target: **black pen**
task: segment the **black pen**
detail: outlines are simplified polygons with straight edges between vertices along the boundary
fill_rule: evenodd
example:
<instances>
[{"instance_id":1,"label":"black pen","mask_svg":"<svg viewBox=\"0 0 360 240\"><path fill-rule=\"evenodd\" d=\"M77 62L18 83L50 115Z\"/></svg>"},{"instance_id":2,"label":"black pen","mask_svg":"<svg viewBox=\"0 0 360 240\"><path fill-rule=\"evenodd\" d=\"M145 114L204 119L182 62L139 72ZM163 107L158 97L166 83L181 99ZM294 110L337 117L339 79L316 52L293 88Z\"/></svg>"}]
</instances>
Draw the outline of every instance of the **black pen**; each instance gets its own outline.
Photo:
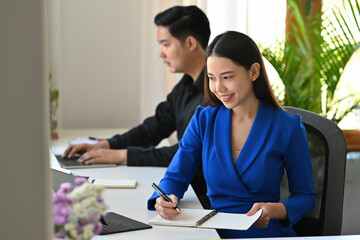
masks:
<instances>
[{"instance_id":1,"label":"black pen","mask_svg":"<svg viewBox=\"0 0 360 240\"><path fill-rule=\"evenodd\" d=\"M196 226L198 226L202 224L217 214L217 210L215 209L209 213L196 222Z\"/></svg>"},{"instance_id":2,"label":"black pen","mask_svg":"<svg viewBox=\"0 0 360 240\"><path fill-rule=\"evenodd\" d=\"M89 136L88 139L93 140L103 141L102 140L102 139L91 136Z\"/></svg>"},{"instance_id":3,"label":"black pen","mask_svg":"<svg viewBox=\"0 0 360 240\"><path fill-rule=\"evenodd\" d=\"M171 199L158 187L154 182L152 185L152 186L158 194L162 197L168 202L173 203ZM179 208L177 206L175 207L173 208L178 212L180 212Z\"/></svg>"}]
</instances>

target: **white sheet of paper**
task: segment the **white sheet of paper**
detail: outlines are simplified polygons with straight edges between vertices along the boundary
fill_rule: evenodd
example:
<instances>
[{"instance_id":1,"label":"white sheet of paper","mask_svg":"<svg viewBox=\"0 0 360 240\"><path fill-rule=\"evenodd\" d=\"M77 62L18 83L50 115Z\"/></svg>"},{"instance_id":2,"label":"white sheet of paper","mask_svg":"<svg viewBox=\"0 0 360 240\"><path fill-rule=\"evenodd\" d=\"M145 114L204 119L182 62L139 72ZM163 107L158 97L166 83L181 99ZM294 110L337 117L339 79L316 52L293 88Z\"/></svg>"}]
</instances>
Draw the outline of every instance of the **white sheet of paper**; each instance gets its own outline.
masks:
<instances>
[{"instance_id":1,"label":"white sheet of paper","mask_svg":"<svg viewBox=\"0 0 360 240\"><path fill-rule=\"evenodd\" d=\"M103 187L107 188L136 188L137 184L137 180L129 179L94 179L93 182L93 184L105 186Z\"/></svg>"},{"instance_id":2,"label":"white sheet of paper","mask_svg":"<svg viewBox=\"0 0 360 240\"><path fill-rule=\"evenodd\" d=\"M79 138L74 139L69 142L69 144L73 145L78 144L85 143L90 144L94 144L98 142L99 141L95 139L91 139L82 137L77 137Z\"/></svg>"},{"instance_id":3,"label":"white sheet of paper","mask_svg":"<svg viewBox=\"0 0 360 240\"><path fill-rule=\"evenodd\" d=\"M202 228L208 228L227 229L246 230L251 227L252 224L259 218L262 213L262 209L261 209L253 215L251 216L247 216L246 214L242 214L222 213L220 212L216 214L213 218L211 218L201 225L197 227Z\"/></svg>"},{"instance_id":4,"label":"white sheet of paper","mask_svg":"<svg viewBox=\"0 0 360 240\"><path fill-rule=\"evenodd\" d=\"M247 230L260 216L262 212L261 208L257 213L252 216L246 216L246 214L223 213L219 212L214 216L198 227L199 228L225 229L243 230ZM197 221L207 214L213 210L195 209L181 209L181 214L174 218L169 220L163 218L158 215L148 221L148 222L152 224L163 225L180 226L189 227L195 227Z\"/></svg>"},{"instance_id":5,"label":"white sheet of paper","mask_svg":"<svg viewBox=\"0 0 360 240\"><path fill-rule=\"evenodd\" d=\"M197 221L207 214L211 212L213 210L197 209L181 209L181 214L171 219L165 219L158 215L148 221L148 222L153 224L182 226L195 227L196 225L196 221Z\"/></svg>"}]
</instances>

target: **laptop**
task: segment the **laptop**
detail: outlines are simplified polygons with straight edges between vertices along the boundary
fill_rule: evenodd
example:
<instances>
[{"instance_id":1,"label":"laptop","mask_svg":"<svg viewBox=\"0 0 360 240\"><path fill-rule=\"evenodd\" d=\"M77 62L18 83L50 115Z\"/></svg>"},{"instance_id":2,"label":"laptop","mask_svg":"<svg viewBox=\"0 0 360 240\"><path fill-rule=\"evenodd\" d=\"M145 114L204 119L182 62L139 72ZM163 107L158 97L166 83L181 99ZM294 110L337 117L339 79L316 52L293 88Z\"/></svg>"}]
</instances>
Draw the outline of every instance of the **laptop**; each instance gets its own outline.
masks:
<instances>
[{"instance_id":1,"label":"laptop","mask_svg":"<svg viewBox=\"0 0 360 240\"><path fill-rule=\"evenodd\" d=\"M92 164L88 165L77 161L78 159L81 155L77 154L76 154L71 158L63 158L62 155L62 151L61 153L58 151L54 151L52 147L50 147L50 155L53 155L62 168L68 169L72 169L91 168L97 168L110 167L114 167L118 165L114 164ZM52 161L54 160L52 159L51 159Z\"/></svg>"},{"instance_id":2,"label":"laptop","mask_svg":"<svg viewBox=\"0 0 360 240\"><path fill-rule=\"evenodd\" d=\"M70 182L70 183L74 184L74 181L76 177L80 177L71 173L67 173L56 169L51 169L52 176L53 180L53 189L55 193L58 189L59 189L61 184L66 182ZM85 178L87 178L86 176Z\"/></svg>"},{"instance_id":3,"label":"laptop","mask_svg":"<svg viewBox=\"0 0 360 240\"><path fill-rule=\"evenodd\" d=\"M152 226L138 221L124 216L113 212L107 212L101 219L102 227L102 231L99 235L105 235L115 233L125 232L139 230L152 228Z\"/></svg>"},{"instance_id":4,"label":"laptop","mask_svg":"<svg viewBox=\"0 0 360 240\"><path fill-rule=\"evenodd\" d=\"M124 216L113 212L108 212L101 217L100 221L102 225L102 231L99 235L105 235L109 234L116 233L146 229L152 228L152 226L138 221ZM51 169L53 180L53 189L55 193L59 189L61 184L67 182L74 183L75 178L80 176L69 173L61 171L55 169ZM87 176L86 178L90 179Z\"/></svg>"}]
</instances>

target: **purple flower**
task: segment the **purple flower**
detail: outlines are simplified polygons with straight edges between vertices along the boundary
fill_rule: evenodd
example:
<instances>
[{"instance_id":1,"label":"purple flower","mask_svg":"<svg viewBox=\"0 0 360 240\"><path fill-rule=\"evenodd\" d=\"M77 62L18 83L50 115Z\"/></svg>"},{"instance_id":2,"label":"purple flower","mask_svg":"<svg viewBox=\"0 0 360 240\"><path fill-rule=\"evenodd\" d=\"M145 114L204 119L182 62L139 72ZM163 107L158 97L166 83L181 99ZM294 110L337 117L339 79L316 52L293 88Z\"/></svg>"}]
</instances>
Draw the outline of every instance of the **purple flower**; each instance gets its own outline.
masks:
<instances>
[{"instance_id":1,"label":"purple flower","mask_svg":"<svg viewBox=\"0 0 360 240\"><path fill-rule=\"evenodd\" d=\"M72 212L71 206L69 204L65 203L59 203L53 205L53 213L54 223L57 225L64 225L67 221L67 216L69 216Z\"/></svg>"},{"instance_id":2,"label":"purple flower","mask_svg":"<svg viewBox=\"0 0 360 240\"><path fill-rule=\"evenodd\" d=\"M70 205L64 204L58 205L59 209L58 208L58 212L64 215L64 216L68 216L72 213L72 209L71 209Z\"/></svg>"},{"instance_id":3,"label":"purple flower","mask_svg":"<svg viewBox=\"0 0 360 240\"><path fill-rule=\"evenodd\" d=\"M84 226L88 224L90 222L88 220L84 219L80 219L78 222L80 226Z\"/></svg>"},{"instance_id":4,"label":"purple flower","mask_svg":"<svg viewBox=\"0 0 360 240\"><path fill-rule=\"evenodd\" d=\"M100 223L96 223L94 226L93 233L96 234L100 234L102 230L102 225Z\"/></svg>"},{"instance_id":5,"label":"purple flower","mask_svg":"<svg viewBox=\"0 0 360 240\"><path fill-rule=\"evenodd\" d=\"M67 203L69 204L73 202L72 199L71 199L63 192L57 192L57 193L53 195L53 202L54 204L61 203Z\"/></svg>"},{"instance_id":6,"label":"purple flower","mask_svg":"<svg viewBox=\"0 0 360 240\"><path fill-rule=\"evenodd\" d=\"M67 221L66 217L64 215L58 214L54 214L54 223L57 225L64 225Z\"/></svg>"},{"instance_id":7,"label":"purple flower","mask_svg":"<svg viewBox=\"0 0 360 240\"><path fill-rule=\"evenodd\" d=\"M104 199L103 199L100 195L97 199L100 204L105 205Z\"/></svg>"},{"instance_id":8,"label":"purple flower","mask_svg":"<svg viewBox=\"0 0 360 240\"><path fill-rule=\"evenodd\" d=\"M87 179L82 177L77 177L77 179L76 177L74 181L76 185L81 185L86 182L87 182Z\"/></svg>"},{"instance_id":9,"label":"purple flower","mask_svg":"<svg viewBox=\"0 0 360 240\"><path fill-rule=\"evenodd\" d=\"M84 230L82 226L77 226L76 228L77 234L82 234Z\"/></svg>"},{"instance_id":10,"label":"purple flower","mask_svg":"<svg viewBox=\"0 0 360 240\"><path fill-rule=\"evenodd\" d=\"M100 217L101 216L97 213L94 212L90 214L90 217L93 222L99 221Z\"/></svg>"},{"instance_id":11,"label":"purple flower","mask_svg":"<svg viewBox=\"0 0 360 240\"><path fill-rule=\"evenodd\" d=\"M58 192L63 192L67 193L71 191L73 188L72 184L68 182L64 183L61 184L59 189Z\"/></svg>"},{"instance_id":12,"label":"purple flower","mask_svg":"<svg viewBox=\"0 0 360 240\"><path fill-rule=\"evenodd\" d=\"M66 235L66 233L62 231L60 232L56 232L55 235L56 238L65 239Z\"/></svg>"}]
</instances>

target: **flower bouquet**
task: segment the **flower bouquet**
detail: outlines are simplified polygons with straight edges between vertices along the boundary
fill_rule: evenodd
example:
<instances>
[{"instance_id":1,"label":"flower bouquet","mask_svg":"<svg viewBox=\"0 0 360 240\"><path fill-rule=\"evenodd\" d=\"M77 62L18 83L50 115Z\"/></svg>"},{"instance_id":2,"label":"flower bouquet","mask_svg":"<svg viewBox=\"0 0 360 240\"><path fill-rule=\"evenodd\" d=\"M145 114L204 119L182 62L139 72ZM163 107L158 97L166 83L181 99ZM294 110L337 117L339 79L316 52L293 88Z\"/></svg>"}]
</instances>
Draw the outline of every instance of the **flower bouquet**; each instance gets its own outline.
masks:
<instances>
[{"instance_id":1,"label":"flower bouquet","mask_svg":"<svg viewBox=\"0 0 360 240\"><path fill-rule=\"evenodd\" d=\"M70 183L62 183L58 191L53 196L53 216L55 232L55 237L63 239L76 239L89 240L94 234L98 234L101 232L102 228L100 221L101 214L105 213L106 207L101 195L104 189L102 186L95 185L88 183L85 178L75 178L75 187Z\"/></svg>"}]
</instances>

